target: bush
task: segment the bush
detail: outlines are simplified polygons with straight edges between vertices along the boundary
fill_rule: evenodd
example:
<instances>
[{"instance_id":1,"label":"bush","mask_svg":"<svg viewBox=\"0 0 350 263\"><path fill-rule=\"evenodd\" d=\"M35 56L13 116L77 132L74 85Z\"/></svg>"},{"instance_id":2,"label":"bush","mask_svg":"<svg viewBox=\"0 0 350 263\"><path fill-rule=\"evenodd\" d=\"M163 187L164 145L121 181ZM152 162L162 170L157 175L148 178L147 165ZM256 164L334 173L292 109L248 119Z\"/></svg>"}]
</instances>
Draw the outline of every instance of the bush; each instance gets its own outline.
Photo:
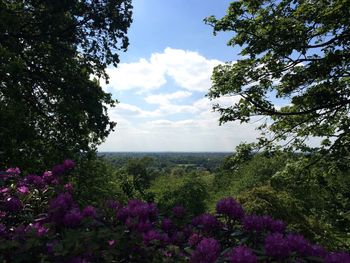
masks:
<instances>
[{"instance_id":1,"label":"bush","mask_svg":"<svg viewBox=\"0 0 350 263\"><path fill-rule=\"evenodd\" d=\"M175 205L180 205L186 207L188 214L193 216L202 213L206 210L206 201L208 196L207 192L207 185L201 177L189 174L181 177L169 176L159 177L154 183L150 190L154 194L155 200L162 212L169 213Z\"/></svg>"},{"instance_id":2,"label":"bush","mask_svg":"<svg viewBox=\"0 0 350 263\"><path fill-rule=\"evenodd\" d=\"M0 227L0 262L189 262L197 263L232 262L272 262L276 261L329 262L349 262L350 255L344 252L327 252L322 247L310 244L303 236L287 232L284 223L271 217L246 214L240 204L232 198L224 198L217 203L215 215L202 214L186 221L184 208L178 205L166 216L160 213L155 204L137 200L129 200L125 206L111 199L98 208L90 205L81 208L74 199L74 189L67 180L74 165L73 161L67 160L39 176L35 175L21 176L18 168L1 172L0 205L1 222ZM186 181L184 189L188 189L190 181ZM185 190L176 193L186 194Z\"/></svg>"}]
</instances>

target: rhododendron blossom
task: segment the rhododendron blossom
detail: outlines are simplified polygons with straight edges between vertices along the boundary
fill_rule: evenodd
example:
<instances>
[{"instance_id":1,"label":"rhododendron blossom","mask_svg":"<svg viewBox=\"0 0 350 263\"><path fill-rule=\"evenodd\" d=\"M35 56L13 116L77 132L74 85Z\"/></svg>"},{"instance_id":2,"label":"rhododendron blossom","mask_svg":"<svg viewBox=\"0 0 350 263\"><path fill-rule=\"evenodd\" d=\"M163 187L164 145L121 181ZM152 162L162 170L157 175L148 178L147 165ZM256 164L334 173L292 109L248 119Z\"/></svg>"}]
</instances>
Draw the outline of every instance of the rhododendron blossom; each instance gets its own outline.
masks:
<instances>
[{"instance_id":1,"label":"rhododendron blossom","mask_svg":"<svg viewBox=\"0 0 350 263\"><path fill-rule=\"evenodd\" d=\"M239 202L230 197L218 201L216 207L216 215L205 213L192 218L186 217L186 209L181 206L175 206L170 215L159 212L156 204L138 200L129 200L125 205L115 200L107 200L101 207L89 205L81 207L74 197L75 192L68 181L68 172L76 166L72 160L66 160L61 164L56 165L51 172L44 172L42 176L36 175L21 176L18 168L8 169L0 179L1 184L0 193L0 262L7 262L30 262L39 262L44 259L48 262L175 262L210 263L230 262L235 263L274 262L317 262L340 263L350 262L350 255L345 252L329 252L319 245L311 243L300 234L289 232L284 222L267 215L263 216L246 214Z\"/></svg>"}]
</instances>

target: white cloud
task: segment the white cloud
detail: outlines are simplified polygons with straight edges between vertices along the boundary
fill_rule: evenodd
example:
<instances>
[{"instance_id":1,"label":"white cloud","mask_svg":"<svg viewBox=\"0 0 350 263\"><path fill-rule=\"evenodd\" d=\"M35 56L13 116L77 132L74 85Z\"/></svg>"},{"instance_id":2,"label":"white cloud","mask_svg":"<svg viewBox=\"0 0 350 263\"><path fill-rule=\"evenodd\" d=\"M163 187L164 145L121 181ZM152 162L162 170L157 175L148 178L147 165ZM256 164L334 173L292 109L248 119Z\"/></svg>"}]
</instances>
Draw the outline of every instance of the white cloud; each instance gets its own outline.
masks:
<instances>
[{"instance_id":1,"label":"white cloud","mask_svg":"<svg viewBox=\"0 0 350 263\"><path fill-rule=\"evenodd\" d=\"M223 62L213 59L208 59L196 52L170 48L168 47L161 53L153 53L149 59L142 58L138 62L130 63L120 63L118 68L108 68L107 72L110 77L109 84L104 86L110 87L118 91L135 89L141 91L146 91L158 89L167 83L166 77L168 76L173 79L180 87L189 91L207 91L211 85L210 77L214 66L215 66Z\"/></svg>"},{"instance_id":2,"label":"white cloud","mask_svg":"<svg viewBox=\"0 0 350 263\"><path fill-rule=\"evenodd\" d=\"M116 132L110 135L107 140L99 149L101 151L189 151L234 151L235 146L244 141L249 142L255 141L259 133L255 130L256 124L247 124L241 125L236 122L228 123L222 126L218 126L218 118L217 113L209 112L205 114L198 115L198 118L177 121L173 121L166 119L159 119L134 125L129 129L116 129Z\"/></svg>"},{"instance_id":3,"label":"white cloud","mask_svg":"<svg viewBox=\"0 0 350 263\"><path fill-rule=\"evenodd\" d=\"M165 94L150 95L150 96L145 97L145 101L148 103L153 104L157 104L162 105L171 103L170 102L170 101L182 99L188 97L192 95L192 93L187 91L177 91L177 92Z\"/></svg>"},{"instance_id":4,"label":"white cloud","mask_svg":"<svg viewBox=\"0 0 350 263\"><path fill-rule=\"evenodd\" d=\"M156 89L160 87L166 83L166 81L163 68L153 65L145 59L141 59L137 62L133 63L120 63L117 68L107 68L107 73L109 76L109 84L105 85L119 91L124 90L136 89L147 90Z\"/></svg>"},{"instance_id":5,"label":"white cloud","mask_svg":"<svg viewBox=\"0 0 350 263\"><path fill-rule=\"evenodd\" d=\"M177 49L167 48L162 52L152 54L149 59L141 59L134 63L122 63L116 68L109 68L110 82L108 90L112 91L129 90L127 94L138 96L142 93L141 100L136 104L123 101L108 111L112 120L119 121L115 131L111 133L106 142L99 147L99 151L233 151L235 146L244 141L254 141L258 134L255 130L256 124L241 125L236 121L219 126L219 114L212 111L212 105L218 103L223 106L228 106L238 102L241 96L222 97L211 101L206 96L198 99L198 95L204 95L212 85L210 79L213 67L222 62L208 59L195 52ZM177 90L167 93L161 90L170 78L176 85Z\"/></svg>"},{"instance_id":6,"label":"white cloud","mask_svg":"<svg viewBox=\"0 0 350 263\"><path fill-rule=\"evenodd\" d=\"M223 97L213 100L209 100L208 98L204 97L191 103L185 104L178 104L179 100L189 97L192 93L185 91L179 91L172 93L152 95L145 97L145 101L151 104L158 105L158 107L154 110L144 110L139 107L135 105L125 103L121 103L117 104L115 108L108 109L111 114L122 116L135 117L141 118L158 117L163 117L167 116L181 113L185 113L199 115L204 115L213 111L212 108L213 104L218 103L223 106L229 106L239 101L240 96Z\"/></svg>"}]
</instances>

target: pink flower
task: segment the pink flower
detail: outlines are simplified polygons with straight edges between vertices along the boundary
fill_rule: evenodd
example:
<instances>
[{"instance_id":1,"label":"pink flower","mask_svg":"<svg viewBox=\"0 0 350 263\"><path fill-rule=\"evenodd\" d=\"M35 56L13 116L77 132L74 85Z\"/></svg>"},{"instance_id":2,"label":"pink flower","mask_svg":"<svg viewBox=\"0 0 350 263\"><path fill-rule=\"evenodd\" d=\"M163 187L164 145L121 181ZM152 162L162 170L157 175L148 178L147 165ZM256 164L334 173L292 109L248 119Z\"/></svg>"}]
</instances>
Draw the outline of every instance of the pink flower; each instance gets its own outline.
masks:
<instances>
[{"instance_id":1,"label":"pink flower","mask_svg":"<svg viewBox=\"0 0 350 263\"><path fill-rule=\"evenodd\" d=\"M73 187L71 183L68 183L64 185L64 189L68 191L68 192L72 192L73 191Z\"/></svg>"},{"instance_id":2,"label":"pink flower","mask_svg":"<svg viewBox=\"0 0 350 263\"><path fill-rule=\"evenodd\" d=\"M88 206L84 208L83 213L82 213L84 217L96 217L96 209L92 206Z\"/></svg>"},{"instance_id":3,"label":"pink flower","mask_svg":"<svg viewBox=\"0 0 350 263\"><path fill-rule=\"evenodd\" d=\"M24 194L24 195L29 193L29 188L26 186L21 186L17 188L17 191L22 194Z\"/></svg>"},{"instance_id":4,"label":"pink flower","mask_svg":"<svg viewBox=\"0 0 350 263\"><path fill-rule=\"evenodd\" d=\"M35 230L36 234L40 237L43 236L48 233L49 229L43 226L39 223L34 223L36 224L31 224L29 225L29 229L31 229Z\"/></svg>"},{"instance_id":5,"label":"pink flower","mask_svg":"<svg viewBox=\"0 0 350 263\"><path fill-rule=\"evenodd\" d=\"M65 168L69 170L74 168L75 166L75 162L73 160L67 159L65 160L64 160L63 164Z\"/></svg>"},{"instance_id":6,"label":"pink flower","mask_svg":"<svg viewBox=\"0 0 350 263\"><path fill-rule=\"evenodd\" d=\"M14 174L20 174L21 171L20 170L17 166L16 168L8 168L6 171L6 172Z\"/></svg>"},{"instance_id":7,"label":"pink flower","mask_svg":"<svg viewBox=\"0 0 350 263\"><path fill-rule=\"evenodd\" d=\"M113 246L115 244L115 240L109 240L108 242L109 246Z\"/></svg>"},{"instance_id":8,"label":"pink flower","mask_svg":"<svg viewBox=\"0 0 350 263\"><path fill-rule=\"evenodd\" d=\"M9 188L1 188L0 191L0 193L5 193L9 192Z\"/></svg>"}]
</instances>

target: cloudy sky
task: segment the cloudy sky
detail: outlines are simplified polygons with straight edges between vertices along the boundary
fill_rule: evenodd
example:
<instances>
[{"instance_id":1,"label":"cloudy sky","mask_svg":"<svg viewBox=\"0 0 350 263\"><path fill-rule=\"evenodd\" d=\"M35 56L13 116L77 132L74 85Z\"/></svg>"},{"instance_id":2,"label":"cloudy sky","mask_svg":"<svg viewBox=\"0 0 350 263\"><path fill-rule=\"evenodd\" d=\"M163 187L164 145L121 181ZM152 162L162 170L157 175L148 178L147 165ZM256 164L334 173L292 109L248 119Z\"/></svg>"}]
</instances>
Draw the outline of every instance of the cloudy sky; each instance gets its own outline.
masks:
<instances>
[{"instance_id":1,"label":"cloudy sky","mask_svg":"<svg viewBox=\"0 0 350 263\"><path fill-rule=\"evenodd\" d=\"M231 0L134 0L134 21L129 32L130 46L126 53L121 54L121 62L117 68L110 67L107 71L110 77L109 85L102 85L106 91L111 93L120 103L109 111L110 117L118 123L115 130L99 148L99 151L181 151L186 152L197 151L233 151L235 146L243 141L252 141L258 136L254 128L256 124L242 125L238 123L230 123L219 126L217 113L212 112L212 106L214 102L204 97L211 85L210 77L213 67L221 63L238 60L239 49L225 46L232 33L220 34L213 36L211 27L204 24L203 19L208 16L213 15L220 17L224 15ZM228 105L235 102L238 98L234 97L221 98L219 102Z\"/></svg>"}]
</instances>

